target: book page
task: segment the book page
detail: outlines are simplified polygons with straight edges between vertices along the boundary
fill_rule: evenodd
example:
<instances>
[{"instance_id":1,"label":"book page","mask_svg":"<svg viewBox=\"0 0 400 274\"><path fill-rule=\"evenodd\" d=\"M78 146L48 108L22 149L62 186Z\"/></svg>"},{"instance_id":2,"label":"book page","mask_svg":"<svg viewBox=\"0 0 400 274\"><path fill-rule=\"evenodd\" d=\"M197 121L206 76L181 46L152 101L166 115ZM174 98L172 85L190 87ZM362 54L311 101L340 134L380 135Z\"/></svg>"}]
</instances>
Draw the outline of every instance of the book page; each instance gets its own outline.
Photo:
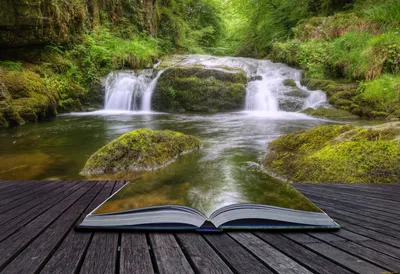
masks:
<instances>
[{"instance_id":1,"label":"book page","mask_svg":"<svg viewBox=\"0 0 400 274\"><path fill-rule=\"evenodd\" d=\"M208 216L217 209L228 205L242 203L253 203L314 212L320 212L320 209L289 184L273 178L257 167L251 166L245 163L234 163L228 172L224 161L201 161L203 155L199 151L179 157L172 165L163 169L151 172L143 172L140 178L132 181L95 211L94 214L110 213L153 206L174 205L179 205L193 208Z\"/></svg>"}]
</instances>

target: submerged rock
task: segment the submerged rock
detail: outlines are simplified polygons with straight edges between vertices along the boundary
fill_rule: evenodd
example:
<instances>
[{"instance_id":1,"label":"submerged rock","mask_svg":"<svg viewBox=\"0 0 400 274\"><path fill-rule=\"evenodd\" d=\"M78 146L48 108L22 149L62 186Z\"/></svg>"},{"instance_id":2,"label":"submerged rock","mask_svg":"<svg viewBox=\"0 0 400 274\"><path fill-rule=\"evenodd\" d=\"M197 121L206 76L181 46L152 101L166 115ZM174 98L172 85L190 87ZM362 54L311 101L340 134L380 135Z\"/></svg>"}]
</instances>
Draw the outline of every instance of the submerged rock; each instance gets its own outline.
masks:
<instances>
[{"instance_id":1,"label":"submerged rock","mask_svg":"<svg viewBox=\"0 0 400 274\"><path fill-rule=\"evenodd\" d=\"M127 170L133 171L154 170L164 167L171 163L176 157L184 153L200 147L201 143L199 139L193 136L167 130L160 130L138 129L123 135L101 148L89 158L80 174L86 176L98 175L117 172Z\"/></svg>"},{"instance_id":2,"label":"submerged rock","mask_svg":"<svg viewBox=\"0 0 400 274\"><path fill-rule=\"evenodd\" d=\"M264 159L263 164L267 169L290 181L299 182L324 183L400 183L400 122L392 122L372 127L365 127L350 125L333 125L319 126L307 131L301 131L282 136L272 142L268 146L268 151Z\"/></svg>"},{"instance_id":3,"label":"submerged rock","mask_svg":"<svg viewBox=\"0 0 400 274\"><path fill-rule=\"evenodd\" d=\"M238 69L206 68L199 66L185 66L183 67L172 67L166 70L160 77L152 97L152 109L156 111L173 112L217 112L239 110L243 108L246 95L247 74L242 70Z\"/></svg>"},{"instance_id":4,"label":"submerged rock","mask_svg":"<svg viewBox=\"0 0 400 274\"><path fill-rule=\"evenodd\" d=\"M359 118L359 117L348 112L343 110L332 108L320 108L316 109L310 108L306 108L308 109L301 110L300 113L303 113L309 115L318 117L331 118L353 119L355 119Z\"/></svg>"}]
</instances>

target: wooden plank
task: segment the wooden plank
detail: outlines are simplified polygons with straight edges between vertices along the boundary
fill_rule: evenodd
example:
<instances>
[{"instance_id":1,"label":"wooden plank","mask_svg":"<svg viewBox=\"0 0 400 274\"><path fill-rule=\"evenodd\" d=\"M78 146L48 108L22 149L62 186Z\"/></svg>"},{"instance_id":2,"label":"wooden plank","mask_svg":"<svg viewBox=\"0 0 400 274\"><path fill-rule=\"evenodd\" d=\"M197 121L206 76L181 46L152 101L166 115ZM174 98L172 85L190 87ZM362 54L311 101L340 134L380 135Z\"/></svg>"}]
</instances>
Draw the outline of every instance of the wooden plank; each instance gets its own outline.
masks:
<instances>
[{"instance_id":1,"label":"wooden plank","mask_svg":"<svg viewBox=\"0 0 400 274\"><path fill-rule=\"evenodd\" d=\"M330 244L331 245L358 257L362 259L370 262L386 270L394 272L400 270L400 260L391 257L356 243L349 241L339 240L335 239L339 237L332 234L324 233L326 234L318 233L309 233L310 235Z\"/></svg>"},{"instance_id":2,"label":"wooden plank","mask_svg":"<svg viewBox=\"0 0 400 274\"><path fill-rule=\"evenodd\" d=\"M0 186L0 192L1 194L3 190L8 189L16 188L17 186L17 184L23 184L27 182L25 181L1 181Z\"/></svg>"},{"instance_id":3,"label":"wooden plank","mask_svg":"<svg viewBox=\"0 0 400 274\"><path fill-rule=\"evenodd\" d=\"M232 232L228 234L237 241L244 247L261 260L271 268L277 273L288 274L311 274L311 272L290 258L267 243L263 241L257 237L249 233Z\"/></svg>"},{"instance_id":4,"label":"wooden plank","mask_svg":"<svg viewBox=\"0 0 400 274\"><path fill-rule=\"evenodd\" d=\"M334 190L338 192L342 192L344 191L350 193L355 193L362 194L362 196L373 197L383 198L384 199L398 201L398 196L400 193L400 187L398 191L388 190L379 189L376 187L370 188L366 188L362 187L362 185L358 187L357 186L341 185L326 185L325 188Z\"/></svg>"},{"instance_id":5,"label":"wooden plank","mask_svg":"<svg viewBox=\"0 0 400 274\"><path fill-rule=\"evenodd\" d=\"M380 274L386 270L376 266L368 262L348 253L341 250L332 246L321 241L312 243L302 243L306 246L312 250L324 256L330 260L336 263L344 266L358 273L369 274ZM285 236L293 240L290 235L286 234Z\"/></svg>"},{"instance_id":6,"label":"wooden plank","mask_svg":"<svg viewBox=\"0 0 400 274\"><path fill-rule=\"evenodd\" d=\"M370 226L382 228L383 226L387 232L388 229L396 235L393 236L400 235L400 228L399 224L388 222L387 223L385 219L377 219L374 218L370 215L362 215L346 211L340 210L336 210L335 208L329 207L325 206L327 207L324 207L324 211L329 215L335 216L344 220L349 220L347 219L353 220L358 222L356 223L362 223L370 227L372 227ZM379 216L376 216L376 218L379 218Z\"/></svg>"},{"instance_id":7,"label":"wooden plank","mask_svg":"<svg viewBox=\"0 0 400 274\"><path fill-rule=\"evenodd\" d=\"M372 239L352 232L345 229L341 229L341 230L332 233L332 234L357 243L363 246L365 246L397 259L400 259L400 248L389 245L385 243L379 242Z\"/></svg>"},{"instance_id":8,"label":"wooden plank","mask_svg":"<svg viewBox=\"0 0 400 274\"><path fill-rule=\"evenodd\" d=\"M209 243L232 269L239 273L274 273L264 265L257 259L231 238L226 234L205 234L204 236Z\"/></svg>"},{"instance_id":9,"label":"wooden plank","mask_svg":"<svg viewBox=\"0 0 400 274\"><path fill-rule=\"evenodd\" d=\"M0 243L0 248L3 252L0 253L0 269L4 267L8 262L16 256L45 229L57 218L72 205L82 196L93 187L95 183L91 182L85 182L83 187L77 190L71 195L65 199L61 201L55 206L50 209L10 236Z\"/></svg>"},{"instance_id":10,"label":"wooden plank","mask_svg":"<svg viewBox=\"0 0 400 274\"><path fill-rule=\"evenodd\" d=\"M32 196L34 197L37 196L44 195L49 191L50 191L58 186L55 185L60 183L52 181L54 182L49 181L49 182L41 184L34 188L33 188L29 191L28 191L21 193L16 193L11 196L4 198L2 198L0 202L0 206L9 205L10 203L17 202L21 203L26 201L30 199L28 198Z\"/></svg>"},{"instance_id":11,"label":"wooden plank","mask_svg":"<svg viewBox=\"0 0 400 274\"><path fill-rule=\"evenodd\" d=\"M374 231L364 227L354 224L341 220L340 222L341 224L345 229L350 231L370 238L387 244L392 245L395 247L399 247L400 243L399 239L396 238L391 236L385 235L379 232Z\"/></svg>"},{"instance_id":12,"label":"wooden plank","mask_svg":"<svg viewBox=\"0 0 400 274\"><path fill-rule=\"evenodd\" d=\"M118 246L118 233L96 232L94 235L89 247L88 251L86 254L84 262L80 272L82 274L95 274L99 273L108 274L106 273L114 274L116 270L116 262ZM103 248L96 248L98 247L105 247Z\"/></svg>"},{"instance_id":13,"label":"wooden plank","mask_svg":"<svg viewBox=\"0 0 400 274\"><path fill-rule=\"evenodd\" d=\"M400 193L400 184L372 184L365 183L367 184L328 184L325 186L338 189L341 188L351 189L355 189L365 191L371 191L375 192L377 191L382 192L387 194L391 194L396 193L394 192Z\"/></svg>"},{"instance_id":14,"label":"wooden plank","mask_svg":"<svg viewBox=\"0 0 400 274\"><path fill-rule=\"evenodd\" d=\"M312 197L312 196L318 200L319 199L329 199L336 202L340 203L345 202L349 202L353 204L355 204L359 206L364 206L369 208L378 209L394 214L397 214L396 210L392 208L396 208L397 206L388 205L384 205L382 204L378 201L370 201L362 199L355 197L343 195L337 193L332 195L324 192L322 197L321 192L317 192L308 190L303 190L302 188L301 192L308 197Z\"/></svg>"},{"instance_id":15,"label":"wooden plank","mask_svg":"<svg viewBox=\"0 0 400 274\"><path fill-rule=\"evenodd\" d=\"M341 199L342 198L346 198L354 200L363 204L373 203L377 203L381 205L396 207L400 206L400 201L392 201L380 198L368 197L360 195L356 193L350 193L343 191L332 191L317 185L312 189L313 192L323 191L324 192L324 196L327 195L332 195L337 197ZM304 190L300 187L297 187L301 190ZM304 189L305 191L309 191L311 190Z\"/></svg>"},{"instance_id":16,"label":"wooden plank","mask_svg":"<svg viewBox=\"0 0 400 274\"><path fill-rule=\"evenodd\" d=\"M345 212L356 214L359 216L362 216L369 217L389 223L396 224L400 224L400 220L398 220L392 216L383 215L381 210L374 210L368 209L364 207L352 207L346 206L324 201L316 200L313 201L321 208L328 209L340 210L341 213L347 213Z\"/></svg>"},{"instance_id":17,"label":"wooden plank","mask_svg":"<svg viewBox=\"0 0 400 274\"><path fill-rule=\"evenodd\" d=\"M48 259L53 250L55 249L67 234L73 227L83 211L87 208L103 187L105 183L97 183L74 203L47 228L31 243L11 262L3 269L3 273L9 274L28 273L36 273L44 264Z\"/></svg>"},{"instance_id":18,"label":"wooden plank","mask_svg":"<svg viewBox=\"0 0 400 274\"><path fill-rule=\"evenodd\" d=\"M121 238L121 244L120 267L120 274L129 274L133 273L138 274L150 274L155 273L153 268L148 245L145 233L139 233L131 232L133 233L126 232L128 233L123 232Z\"/></svg>"},{"instance_id":19,"label":"wooden plank","mask_svg":"<svg viewBox=\"0 0 400 274\"><path fill-rule=\"evenodd\" d=\"M378 213L381 215L393 220L398 220L398 215L397 213L385 212L386 208L384 207L379 207L379 205L360 205L359 203L348 200L340 200L336 199L328 198L325 196L310 194L309 192L303 191L303 194L312 201L317 204L322 204L320 203L326 204L328 203L335 206L342 206L346 208L353 208L359 210L370 211Z\"/></svg>"},{"instance_id":20,"label":"wooden plank","mask_svg":"<svg viewBox=\"0 0 400 274\"><path fill-rule=\"evenodd\" d=\"M0 189L3 190L7 189L8 190L17 189L22 187L20 186L23 186L30 183L36 182L38 181L2 181L4 182L0 185ZM3 191L0 192L3 193Z\"/></svg>"},{"instance_id":21,"label":"wooden plank","mask_svg":"<svg viewBox=\"0 0 400 274\"><path fill-rule=\"evenodd\" d=\"M233 273L230 269L212 248L204 239L199 233L194 232L190 233L177 233L176 236L181 247L184 252L192 263L192 266L194 266L196 273L213 274Z\"/></svg>"},{"instance_id":22,"label":"wooden plank","mask_svg":"<svg viewBox=\"0 0 400 274\"><path fill-rule=\"evenodd\" d=\"M83 262L81 273L114 273L119 265L119 261L117 264L118 252L118 243L121 235L117 232L95 232L92 240L89 246L85 256ZM113 192L117 191L123 185L124 181L119 181L114 184ZM92 258L96 258L96 256L109 256L101 261L97 261ZM97 272L92 272L95 270Z\"/></svg>"},{"instance_id":23,"label":"wooden plank","mask_svg":"<svg viewBox=\"0 0 400 274\"><path fill-rule=\"evenodd\" d=\"M174 235L170 233L150 233L149 237L151 246L156 262L157 272L161 274L174 274L195 273L186 258L178 243L174 237Z\"/></svg>"},{"instance_id":24,"label":"wooden plank","mask_svg":"<svg viewBox=\"0 0 400 274\"><path fill-rule=\"evenodd\" d=\"M77 231L72 229L54 254L39 273L46 273L50 274L55 273L77 273L87 248L93 235L93 233L89 231ZM114 182L110 183L104 182L105 184L100 192L81 216L77 222L80 223L87 214L109 197L114 187Z\"/></svg>"},{"instance_id":25,"label":"wooden plank","mask_svg":"<svg viewBox=\"0 0 400 274\"><path fill-rule=\"evenodd\" d=\"M12 215L17 216L24 212L28 209L30 209L58 194L75 185L78 181L72 182L63 182L52 188L47 188L47 192L43 192L41 196L36 194L28 198L23 199L23 201L18 200L2 206L0 208L0 224L5 223L5 215Z\"/></svg>"},{"instance_id":26,"label":"wooden plank","mask_svg":"<svg viewBox=\"0 0 400 274\"><path fill-rule=\"evenodd\" d=\"M370 221L364 220L364 221L360 218L355 219L355 218L348 217L342 214L331 211L328 210L328 212L329 216L333 218L339 222L340 223L341 221L345 221L352 224L356 224L367 229L379 232L385 235L391 236L400 239L400 233L399 231L395 231L387 228L385 223L377 224L371 223Z\"/></svg>"},{"instance_id":27,"label":"wooden plank","mask_svg":"<svg viewBox=\"0 0 400 274\"><path fill-rule=\"evenodd\" d=\"M17 186L13 186L2 191L1 191L0 195L0 199L3 199L14 196L15 194L28 193L30 192L28 191L32 191L32 188L42 185L44 185L48 183L48 181L26 181L28 182L24 182Z\"/></svg>"},{"instance_id":28,"label":"wooden plank","mask_svg":"<svg viewBox=\"0 0 400 274\"><path fill-rule=\"evenodd\" d=\"M11 213L4 214L3 219L9 220L0 226L0 242L7 238L10 235L20 228L25 225L52 208L58 205L62 201L73 195L78 190L86 185L86 182L80 182L78 181L75 185L65 190L61 193L56 195L35 207L31 208L27 208L27 206L23 205L26 210L25 212L17 216Z\"/></svg>"},{"instance_id":29,"label":"wooden plank","mask_svg":"<svg viewBox=\"0 0 400 274\"><path fill-rule=\"evenodd\" d=\"M321 273L335 274L339 273L344 274L348 274L352 273L352 272L343 267L338 265L314 252L291 240L276 233L260 232L256 232L255 234L262 239L294 260L316 273Z\"/></svg>"}]
</instances>

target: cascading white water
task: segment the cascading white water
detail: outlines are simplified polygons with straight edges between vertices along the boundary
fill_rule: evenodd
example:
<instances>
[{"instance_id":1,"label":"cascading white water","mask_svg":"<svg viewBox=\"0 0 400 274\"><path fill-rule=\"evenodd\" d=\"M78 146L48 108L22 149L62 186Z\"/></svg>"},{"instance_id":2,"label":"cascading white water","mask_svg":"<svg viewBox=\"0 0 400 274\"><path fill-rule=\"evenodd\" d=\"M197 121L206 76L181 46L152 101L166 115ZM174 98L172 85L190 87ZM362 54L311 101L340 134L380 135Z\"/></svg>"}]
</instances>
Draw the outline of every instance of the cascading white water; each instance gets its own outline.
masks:
<instances>
[{"instance_id":1,"label":"cascading white water","mask_svg":"<svg viewBox=\"0 0 400 274\"><path fill-rule=\"evenodd\" d=\"M139 111L151 111L151 96L156 85L158 79L164 70L158 72L155 78L152 76L154 75L153 70L149 69L136 72L134 71L118 71L110 73L107 77L105 83L106 92L105 99L105 110Z\"/></svg>"},{"instance_id":2,"label":"cascading white water","mask_svg":"<svg viewBox=\"0 0 400 274\"><path fill-rule=\"evenodd\" d=\"M250 111L264 112L291 111L297 111L309 107L316 108L320 106L327 106L325 93L321 91L310 91L305 87L300 84L303 71L291 68L284 64L274 63L268 60L260 60L248 58L224 57L219 57L200 55L187 55L178 65L202 65L208 68L217 68L230 67L244 70L250 80L247 85L247 90L245 106L245 110ZM290 87L284 86L283 81L286 79L292 79L296 82L296 87Z\"/></svg>"},{"instance_id":3,"label":"cascading white water","mask_svg":"<svg viewBox=\"0 0 400 274\"><path fill-rule=\"evenodd\" d=\"M146 89L143 95L142 103L142 107L141 110L144 111L151 111L151 100L153 92L157 84L157 82L162 73L166 70L165 69L159 71L156 76L150 83Z\"/></svg>"},{"instance_id":4,"label":"cascading white water","mask_svg":"<svg viewBox=\"0 0 400 274\"><path fill-rule=\"evenodd\" d=\"M300 84L302 75L302 71L287 66L279 63L274 63L268 60L260 60L248 58L224 57L218 57L202 55L188 55L184 56L177 56L180 61L174 65L180 66L201 65L206 68L221 69L225 67L241 69L246 72L249 79L246 89L247 90L244 110L250 111L274 113L280 111L286 111L295 112L308 107L316 108L328 106L325 93L321 91L311 91ZM138 71L119 71L110 73L106 80L105 87L106 87L105 110L144 111L148 112L151 111L151 100L153 92L157 84L158 79L165 70L160 70L156 76L153 69ZM293 79L296 85L294 86L285 86L283 83L285 79Z\"/></svg>"}]
</instances>

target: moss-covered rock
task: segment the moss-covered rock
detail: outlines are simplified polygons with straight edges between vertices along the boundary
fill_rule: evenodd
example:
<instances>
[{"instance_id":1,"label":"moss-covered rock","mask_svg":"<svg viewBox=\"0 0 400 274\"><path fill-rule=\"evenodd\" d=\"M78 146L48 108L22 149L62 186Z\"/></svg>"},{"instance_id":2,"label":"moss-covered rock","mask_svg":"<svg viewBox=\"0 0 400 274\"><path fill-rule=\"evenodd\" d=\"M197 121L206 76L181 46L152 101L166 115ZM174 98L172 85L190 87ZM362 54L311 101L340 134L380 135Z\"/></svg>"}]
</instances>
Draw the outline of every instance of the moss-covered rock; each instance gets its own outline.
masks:
<instances>
[{"instance_id":1,"label":"moss-covered rock","mask_svg":"<svg viewBox=\"0 0 400 274\"><path fill-rule=\"evenodd\" d=\"M29 71L0 71L0 77L2 84L2 90L7 89L6 93L3 90L2 94L9 99L0 100L0 111L4 119L8 121L8 126L13 126L22 124L25 122L36 122L47 117L54 117L57 113L57 106L58 96L57 92L48 88L42 78L36 73Z\"/></svg>"},{"instance_id":2,"label":"moss-covered rock","mask_svg":"<svg viewBox=\"0 0 400 274\"><path fill-rule=\"evenodd\" d=\"M283 81L283 85L286 86L292 87L296 87L297 85L294 79L284 79Z\"/></svg>"},{"instance_id":3,"label":"moss-covered rock","mask_svg":"<svg viewBox=\"0 0 400 274\"><path fill-rule=\"evenodd\" d=\"M265 167L278 175L295 182L330 183L400 183L400 122L393 122L373 127L365 127L350 125L329 125L316 127L310 130L297 132L280 137L269 144L267 153L263 162Z\"/></svg>"},{"instance_id":4,"label":"moss-covered rock","mask_svg":"<svg viewBox=\"0 0 400 274\"><path fill-rule=\"evenodd\" d=\"M119 172L120 171L131 171L154 170L164 167L172 162L179 155L200 147L201 143L199 139L193 136L167 130L159 130L139 129L125 134L101 148L90 157L80 175L88 176Z\"/></svg>"},{"instance_id":5,"label":"moss-covered rock","mask_svg":"<svg viewBox=\"0 0 400 274\"><path fill-rule=\"evenodd\" d=\"M245 100L246 92L245 86L247 82L247 77L244 71L235 69L228 70L222 69L208 69L197 66L191 66L187 67L172 67L166 70L160 77L152 97L152 109L157 111L172 112L217 112L237 110L242 109Z\"/></svg>"},{"instance_id":6,"label":"moss-covered rock","mask_svg":"<svg viewBox=\"0 0 400 274\"><path fill-rule=\"evenodd\" d=\"M126 25L126 30L133 28L139 33L145 31L155 34L156 24L156 13L152 0L124 0L106 1L94 0L90 1L76 0L68 2L53 0L32 1L20 0L7 0L0 2L0 47L5 48L17 48L47 45L48 44L58 44L76 40L81 34L90 29L104 19L112 21L116 25Z\"/></svg>"},{"instance_id":7,"label":"moss-covered rock","mask_svg":"<svg viewBox=\"0 0 400 274\"><path fill-rule=\"evenodd\" d=\"M283 93L287 96L302 98L307 98L310 94L310 93L306 91L299 88L294 88L292 89Z\"/></svg>"},{"instance_id":8,"label":"moss-covered rock","mask_svg":"<svg viewBox=\"0 0 400 274\"><path fill-rule=\"evenodd\" d=\"M285 111L294 112L298 111L302 109L304 104L303 100L293 97L294 98L288 97L284 97L286 98L282 98L278 99L279 109Z\"/></svg>"},{"instance_id":9,"label":"moss-covered rock","mask_svg":"<svg viewBox=\"0 0 400 274\"><path fill-rule=\"evenodd\" d=\"M348 112L340 109L330 108L321 108L315 109L311 108L307 108L299 112L309 115L317 117L329 118L338 119L355 119L359 118L359 117Z\"/></svg>"}]
</instances>

